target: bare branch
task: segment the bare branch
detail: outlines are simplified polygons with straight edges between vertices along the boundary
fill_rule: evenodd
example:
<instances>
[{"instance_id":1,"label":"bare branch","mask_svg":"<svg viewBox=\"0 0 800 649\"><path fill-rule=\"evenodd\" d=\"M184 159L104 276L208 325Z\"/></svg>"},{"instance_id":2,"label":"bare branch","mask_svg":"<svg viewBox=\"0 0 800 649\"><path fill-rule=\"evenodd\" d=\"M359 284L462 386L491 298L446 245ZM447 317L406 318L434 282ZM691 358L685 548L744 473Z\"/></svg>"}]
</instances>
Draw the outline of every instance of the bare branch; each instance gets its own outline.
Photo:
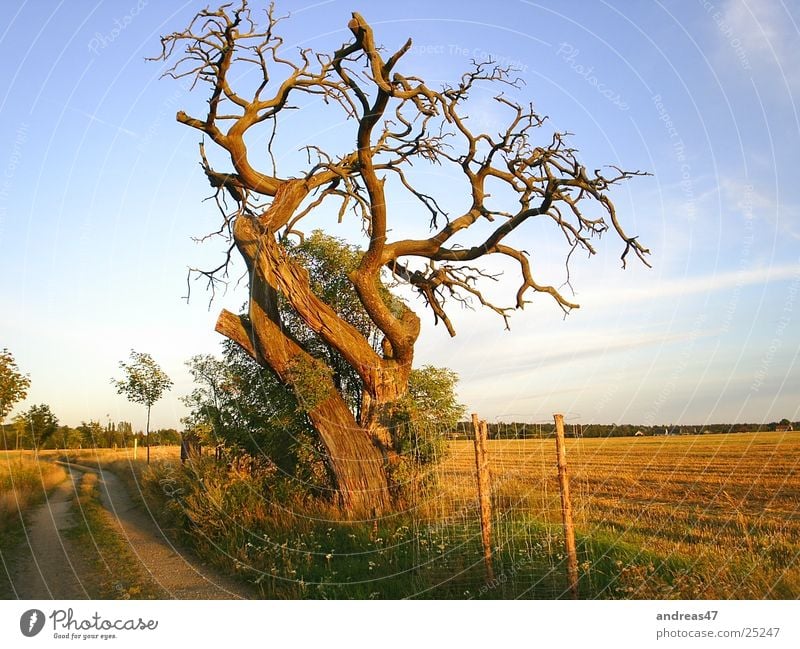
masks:
<instances>
[{"instance_id":1,"label":"bare branch","mask_svg":"<svg viewBox=\"0 0 800 649\"><path fill-rule=\"evenodd\" d=\"M647 266L649 250L623 229L608 191L625 180L646 174L610 166L588 174L566 132L545 133L547 118L529 105L518 104L508 93L523 87L512 68L477 60L456 83L433 91L422 79L395 70L412 45L410 39L387 58L377 43L372 29L360 13L353 13L348 25L353 38L329 55L299 48L291 57L275 30L281 20L270 5L263 26L258 25L244 2L200 12L187 28L163 38L160 61L175 60L164 74L210 87L209 110L202 120L179 112L179 121L202 132L229 154L233 171L224 174L211 168L201 144L201 163L223 218L219 229L209 235L232 238L233 225L238 218L256 218L266 237L304 236L303 221L332 202L339 223L353 211L369 237L361 265L351 278L368 314L388 340L398 358L410 359L416 323L410 312L396 313L381 298L381 269L389 268L396 280L413 285L452 335L455 330L446 312L447 304L477 304L499 313L508 327L509 312L528 303L530 293L548 293L565 313L578 307L552 286L534 279L528 254L506 242L531 219L543 217L552 222L565 241L566 286L570 286L570 261L576 249L595 255L594 239L611 230L625 245L621 257L623 268L632 253ZM315 145L307 145L308 169L297 178L280 179L273 150L278 116L294 93L317 95L355 121L352 152L335 157ZM430 231L425 238L389 241L389 214L385 190L387 180L398 183L423 209ZM448 166L460 177L471 204L461 214L449 215L439 197L418 187L413 174L415 162ZM497 279L476 267L475 262L489 255L500 255L515 261L520 279L512 307L498 306L485 299L478 280ZM469 117L470 97L479 86L506 89L494 95L497 110L506 114L505 124L494 133L473 130ZM244 141L245 132L265 122L269 124L267 151L273 168L268 174L253 168ZM254 67L261 80L248 95L233 86L232 68ZM226 276L231 251L228 247L224 263L210 271L194 271L213 291ZM492 229L472 245L453 244L481 220L492 224ZM508 206L490 196L496 184L517 198ZM425 263L425 271L409 271L414 259ZM264 207L257 203L265 198L273 201ZM278 201L282 191L289 199ZM409 224L419 215L410 213Z\"/></svg>"}]
</instances>

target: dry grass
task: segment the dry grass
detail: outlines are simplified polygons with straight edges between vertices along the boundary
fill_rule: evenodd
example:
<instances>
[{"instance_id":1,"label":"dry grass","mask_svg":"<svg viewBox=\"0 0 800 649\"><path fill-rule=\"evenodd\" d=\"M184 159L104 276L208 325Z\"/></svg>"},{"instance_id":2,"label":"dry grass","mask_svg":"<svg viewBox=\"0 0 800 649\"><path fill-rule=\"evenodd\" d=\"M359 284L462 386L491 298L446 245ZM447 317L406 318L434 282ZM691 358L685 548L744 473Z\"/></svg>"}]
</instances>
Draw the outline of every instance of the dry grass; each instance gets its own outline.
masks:
<instances>
[{"instance_id":1,"label":"dry grass","mask_svg":"<svg viewBox=\"0 0 800 649\"><path fill-rule=\"evenodd\" d=\"M52 463L38 461L32 452L0 452L0 533L4 532L12 526L20 523L20 516L33 506L43 501L46 493L66 478L66 471L61 467Z\"/></svg>"},{"instance_id":2,"label":"dry grass","mask_svg":"<svg viewBox=\"0 0 800 649\"><path fill-rule=\"evenodd\" d=\"M136 452L131 448L119 448L115 450L106 448L82 449L73 449L52 452L59 457L75 463L111 470L123 481L130 496L136 501L143 505L143 481L148 468L146 448L139 447ZM155 446L150 448L150 459L152 468L166 463L175 464L180 463L180 445L172 446Z\"/></svg>"},{"instance_id":3,"label":"dry grass","mask_svg":"<svg viewBox=\"0 0 800 649\"><path fill-rule=\"evenodd\" d=\"M124 462L139 467L146 467L147 449L140 446L135 454L133 448L119 448L115 450L109 448L73 449L48 452L53 454L64 455L75 461L84 463L103 464L114 462ZM180 461L180 445L154 446L150 450L151 463L162 461Z\"/></svg>"}]
</instances>

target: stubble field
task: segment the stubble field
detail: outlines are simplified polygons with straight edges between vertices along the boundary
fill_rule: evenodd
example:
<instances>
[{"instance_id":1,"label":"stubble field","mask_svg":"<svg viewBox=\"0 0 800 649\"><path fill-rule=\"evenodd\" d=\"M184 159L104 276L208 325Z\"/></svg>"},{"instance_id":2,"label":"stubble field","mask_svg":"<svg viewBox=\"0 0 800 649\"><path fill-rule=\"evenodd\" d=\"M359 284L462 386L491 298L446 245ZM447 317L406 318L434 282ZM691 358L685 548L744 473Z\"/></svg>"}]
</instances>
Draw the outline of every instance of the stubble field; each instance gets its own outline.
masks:
<instances>
[{"instance_id":1,"label":"stubble field","mask_svg":"<svg viewBox=\"0 0 800 649\"><path fill-rule=\"evenodd\" d=\"M650 560L621 565L610 591L635 597L669 596L762 598L800 597L800 433L763 433L594 439L567 439L567 453L576 528L583 540L584 560L597 562L604 555L639 553ZM556 528L561 516L553 440L496 441L489 441L490 466L493 474L495 517L502 531L503 520L514 520L524 512ZM475 495L474 456L472 442L452 442L451 455L438 472L441 496L433 503L440 518L462 515ZM593 567L586 564L582 579L591 587ZM671 565L671 575L666 577L662 567Z\"/></svg>"}]
</instances>

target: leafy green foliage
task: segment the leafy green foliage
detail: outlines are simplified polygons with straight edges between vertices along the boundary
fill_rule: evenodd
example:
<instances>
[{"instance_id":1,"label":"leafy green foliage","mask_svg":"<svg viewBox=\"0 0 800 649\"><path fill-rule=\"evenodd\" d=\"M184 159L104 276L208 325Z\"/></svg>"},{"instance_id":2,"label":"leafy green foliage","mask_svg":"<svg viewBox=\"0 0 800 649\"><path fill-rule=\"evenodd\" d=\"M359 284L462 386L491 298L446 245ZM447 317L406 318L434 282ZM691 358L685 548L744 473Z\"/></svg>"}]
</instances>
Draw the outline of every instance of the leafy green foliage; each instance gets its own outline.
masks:
<instances>
[{"instance_id":1,"label":"leafy green foliage","mask_svg":"<svg viewBox=\"0 0 800 649\"><path fill-rule=\"evenodd\" d=\"M315 294L334 309L338 315L358 330L376 351L380 350L382 335L365 310L349 277L357 268L364 252L342 239L325 234L322 230L315 230L299 243L285 242L288 253L293 257L308 271L311 287ZM358 374L345 360L339 352L319 338L291 308L285 300L280 301L281 317L286 330L315 358L321 361L330 368L334 384L358 419L361 407L362 381ZM397 316L401 315L403 307L401 300L384 288L381 292L382 299ZM302 372L309 372L310 368L300 368Z\"/></svg>"},{"instance_id":2,"label":"leafy green foliage","mask_svg":"<svg viewBox=\"0 0 800 649\"><path fill-rule=\"evenodd\" d=\"M342 240L325 234L319 230L315 230L300 243L286 242L288 252L308 271L312 289L316 295L329 305L344 319L353 326L377 349L379 344L379 331L365 311L348 277L357 268L362 255L360 249ZM353 412L357 414L361 405L362 382L356 371L346 362L339 352L319 338L291 308L283 298L280 303L281 317L286 329L313 357L322 361L330 368L334 384ZM297 368L300 373L308 373L309 368ZM308 388L308 384L301 381L300 385Z\"/></svg>"},{"instance_id":3,"label":"leafy green foliage","mask_svg":"<svg viewBox=\"0 0 800 649\"><path fill-rule=\"evenodd\" d=\"M58 429L58 420L47 404L32 405L27 411L14 418L22 446L38 449L42 448L55 433Z\"/></svg>"},{"instance_id":4,"label":"leafy green foliage","mask_svg":"<svg viewBox=\"0 0 800 649\"><path fill-rule=\"evenodd\" d=\"M91 448L103 446L103 427L99 422L91 420L88 422L82 421L80 426L76 429L80 436L80 447Z\"/></svg>"},{"instance_id":5,"label":"leafy green foliage","mask_svg":"<svg viewBox=\"0 0 800 649\"><path fill-rule=\"evenodd\" d=\"M281 384L271 372L261 367L234 343L226 340L223 344L223 360L207 355L193 357L186 363L195 381L195 387L191 394L182 399L191 412L183 420L188 435L199 437L204 444L222 445L237 462L246 457L257 465L273 465L277 470L277 475L310 491L329 490L332 482L324 459L324 450L314 430L291 390Z\"/></svg>"},{"instance_id":6,"label":"leafy green foliage","mask_svg":"<svg viewBox=\"0 0 800 649\"><path fill-rule=\"evenodd\" d=\"M323 445L305 414L306 410L288 387L280 383L270 371L262 368L234 343L226 340L222 359L206 356L195 356L186 363L195 381L194 391L182 399L191 412L183 419L188 434L198 435L205 444L224 445L230 456L239 460L246 457L260 465L271 464L278 468L275 477L287 479L290 489L321 494L330 492L332 483ZM454 428L465 409L455 397L456 374L447 369L428 366L412 371L407 395L393 404L385 414L395 447L400 454L399 465L395 467L394 476L401 484L409 484L419 466L440 460L446 455L445 434ZM302 379L310 383L309 390L313 390L313 370Z\"/></svg>"},{"instance_id":7,"label":"leafy green foliage","mask_svg":"<svg viewBox=\"0 0 800 649\"><path fill-rule=\"evenodd\" d=\"M164 392L170 389L173 384L171 380L149 354L131 350L129 364L121 360L119 364L124 374L124 378L111 380L112 384L116 387L118 394L125 395L129 401L142 404L149 408L160 399Z\"/></svg>"},{"instance_id":8,"label":"leafy green foliage","mask_svg":"<svg viewBox=\"0 0 800 649\"><path fill-rule=\"evenodd\" d=\"M223 359L197 355L186 363L197 385L191 394L183 398L191 413L183 420L188 434L199 437L207 444L223 444L234 457L248 456L260 463L272 463L279 469L278 473L308 491L330 490L332 484L324 447L306 414L327 397L331 378L358 420L362 403L363 385L357 373L336 351L310 330L285 301L281 300L279 306L284 328L315 360L291 367L288 385L283 384L271 371L261 367L239 347L230 341L223 343ZM411 372L408 393L384 412L385 425L390 429L394 448L400 454L404 484L416 466L434 461L444 455L443 442L445 433L455 427L464 410L455 397L456 374L446 369L428 366ZM313 290L379 349L381 335L366 313L348 277L361 260L361 250L339 239L315 231L299 243L287 244L290 252L308 271ZM386 290L384 298L388 306L400 308L398 300Z\"/></svg>"},{"instance_id":9,"label":"leafy green foliage","mask_svg":"<svg viewBox=\"0 0 800 649\"><path fill-rule=\"evenodd\" d=\"M289 368L289 382L298 402L298 407L304 412L310 412L331 395L328 386L328 382L334 370L322 362L314 358L311 362L298 361Z\"/></svg>"},{"instance_id":10,"label":"leafy green foliage","mask_svg":"<svg viewBox=\"0 0 800 649\"><path fill-rule=\"evenodd\" d=\"M0 424L10 412L14 404L24 399L27 395L27 390L30 385L30 378L20 372L13 356L6 347L0 351Z\"/></svg>"},{"instance_id":11,"label":"leafy green foliage","mask_svg":"<svg viewBox=\"0 0 800 649\"><path fill-rule=\"evenodd\" d=\"M419 464L427 464L443 457L446 449L445 434L454 429L465 412L465 406L457 401L455 391L458 378L456 373L446 368L441 368L428 365L411 371L408 392L400 399L391 405L387 413L389 428L392 435L395 449L405 458Z\"/></svg>"},{"instance_id":12,"label":"leafy green foliage","mask_svg":"<svg viewBox=\"0 0 800 649\"><path fill-rule=\"evenodd\" d=\"M51 439L51 442L55 448L68 449L79 448L83 448L82 440L82 436L79 430L62 424Z\"/></svg>"}]
</instances>

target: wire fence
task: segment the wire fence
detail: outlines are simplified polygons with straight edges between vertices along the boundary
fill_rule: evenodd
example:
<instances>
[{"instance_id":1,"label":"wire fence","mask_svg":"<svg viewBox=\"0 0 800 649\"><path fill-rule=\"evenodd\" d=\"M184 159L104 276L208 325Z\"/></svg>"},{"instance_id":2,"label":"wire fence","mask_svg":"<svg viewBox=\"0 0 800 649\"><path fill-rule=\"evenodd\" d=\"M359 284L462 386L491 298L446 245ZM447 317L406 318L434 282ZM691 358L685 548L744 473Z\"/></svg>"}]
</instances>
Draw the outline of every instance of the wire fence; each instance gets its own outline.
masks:
<instances>
[{"instance_id":1,"label":"wire fence","mask_svg":"<svg viewBox=\"0 0 800 649\"><path fill-rule=\"evenodd\" d=\"M507 598L514 597L559 598L569 596L561 503L556 466L555 438L550 437L552 422L489 425L488 457L492 571L487 570L482 542L481 513L476 465L476 447L468 430L458 430L443 449L443 455L429 466L425 481L428 486L413 505L420 568L427 573L426 581L438 584L451 583L450 592L460 590L463 596ZM580 436L571 440L570 453L580 453ZM575 512L578 526L585 521L584 511L580 508ZM574 487L581 492L581 486L578 482Z\"/></svg>"}]
</instances>

